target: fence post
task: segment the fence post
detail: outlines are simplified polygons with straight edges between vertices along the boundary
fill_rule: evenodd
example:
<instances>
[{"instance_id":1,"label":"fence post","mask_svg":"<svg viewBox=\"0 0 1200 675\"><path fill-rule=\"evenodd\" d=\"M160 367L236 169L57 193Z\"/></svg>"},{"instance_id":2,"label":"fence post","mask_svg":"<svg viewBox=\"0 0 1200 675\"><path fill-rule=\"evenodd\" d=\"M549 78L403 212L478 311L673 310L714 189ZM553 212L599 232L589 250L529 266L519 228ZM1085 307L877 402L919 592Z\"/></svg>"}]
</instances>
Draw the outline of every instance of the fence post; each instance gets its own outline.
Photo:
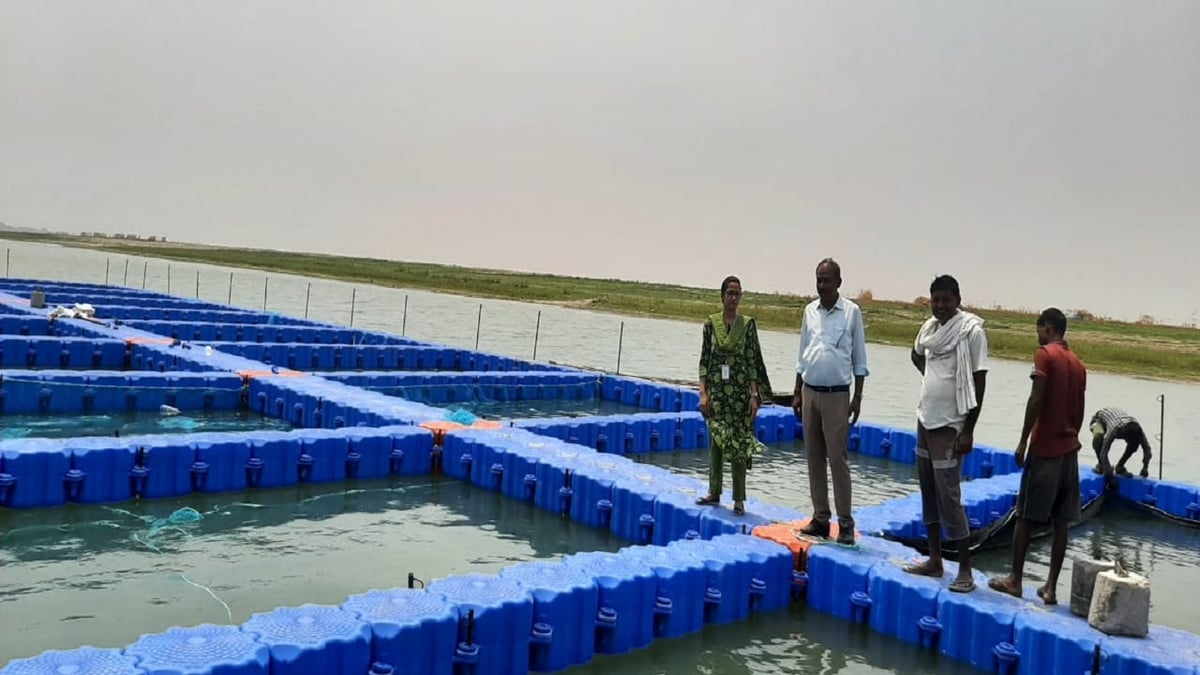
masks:
<instances>
[{"instance_id":1,"label":"fence post","mask_svg":"<svg viewBox=\"0 0 1200 675\"><path fill-rule=\"evenodd\" d=\"M200 283L200 273L198 268L196 272L195 291L195 296L198 300L199 297Z\"/></svg>"},{"instance_id":2,"label":"fence post","mask_svg":"<svg viewBox=\"0 0 1200 675\"><path fill-rule=\"evenodd\" d=\"M533 348L533 355L532 360L536 362L538 344L538 340L540 332L540 326L541 310L539 310L537 314L537 322L535 328L535 336Z\"/></svg>"},{"instance_id":3,"label":"fence post","mask_svg":"<svg viewBox=\"0 0 1200 675\"><path fill-rule=\"evenodd\" d=\"M482 303L480 303L478 312L477 323L477 329L475 343L475 350L478 351L479 346L480 334L482 311Z\"/></svg>"},{"instance_id":4,"label":"fence post","mask_svg":"<svg viewBox=\"0 0 1200 675\"><path fill-rule=\"evenodd\" d=\"M349 326L353 327L354 323L354 319L356 300L356 288L352 288L352 299L350 311L350 315Z\"/></svg>"},{"instance_id":5,"label":"fence post","mask_svg":"<svg viewBox=\"0 0 1200 675\"><path fill-rule=\"evenodd\" d=\"M130 259L126 258L124 268L124 272L122 285L125 286L127 285L129 265L129 260Z\"/></svg>"},{"instance_id":6,"label":"fence post","mask_svg":"<svg viewBox=\"0 0 1200 675\"><path fill-rule=\"evenodd\" d=\"M402 323L402 328L401 335L405 337L406 331L407 310L408 300L408 294L405 295Z\"/></svg>"},{"instance_id":7,"label":"fence post","mask_svg":"<svg viewBox=\"0 0 1200 675\"><path fill-rule=\"evenodd\" d=\"M6 258L5 273L5 277L8 278L9 276L9 268L11 249L6 247Z\"/></svg>"},{"instance_id":8,"label":"fence post","mask_svg":"<svg viewBox=\"0 0 1200 675\"><path fill-rule=\"evenodd\" d=\"M230 272L229 286L227 302L228 306L232 304L232 292L234 276L234 272Z\"/></svg>"},{"instance_id":9,"label":"fence post","mask_svg":"<svg viewBox=\"0 0 1200 675\"><path fill-rule=\"evenodd\" d=\"M264 313L267 309L268 289L269 277L264 277L264 285L263 308Z\"/></svg>"},{"instance_id":10,"label":"fence post","mask_svg":"<svg viewBox=\"0 0 1200 675\"><path fill-rule=\"evenodd\" d=\"M309 313L309 304L311 293L311 282L309 282L307 286L304 316L305 319L308 319Z\"/></svg>"},{"instance_id":11,"label":"fence post","mask_svg":"<svg viewBox=\"0 0 1200 675\"><path fill-rule=\"evenodd\" d=\"M110 259L106 258L105 284L105 286L109 285L110 269Z\"/></svg>"},{"instance_id":12,"label":"fence post","mask_svg":"<svg viewBox=\"0 0 1200 675\"><path fill-rule=\"evenodd\" d=\"M167 294L171 294L171 266L169 263L167 266Z\"/></svg>"},{"instance_id":13,"label":"fence post","mask_svg":"<svg viewBox=\"0 0 1200 675\"><path fill-rule=\"evenodd\" d=\"M142 289L146 289L148 264L148 260L144 261L143 272Z\"/></svg>"},{"instance_id":14,"label":"fence post","mask_svg":"<svg viewBox=\"0 0 1200 675\"><path fill-rule=\"evenodd\" d=\"M1159 441L1159 456L1158 479L1162 481L1163 471L1164 433L1165 421L1165 394L1161 394L1156 398L1160 404L1160 429L1156 439Z\"/></svg>"},{"instance_id":15,"label":"fence post","mask_svg":"<svg viewBox=\"0 0 1200 675\"><path fill-rule=\"evenodd\" d=\"M619 376L621 359L623 344L623 338L624 322L622 321L620 325L620 329L619 338L617 360L616 369L615 374Z\"/></svg>"}]
</instances>

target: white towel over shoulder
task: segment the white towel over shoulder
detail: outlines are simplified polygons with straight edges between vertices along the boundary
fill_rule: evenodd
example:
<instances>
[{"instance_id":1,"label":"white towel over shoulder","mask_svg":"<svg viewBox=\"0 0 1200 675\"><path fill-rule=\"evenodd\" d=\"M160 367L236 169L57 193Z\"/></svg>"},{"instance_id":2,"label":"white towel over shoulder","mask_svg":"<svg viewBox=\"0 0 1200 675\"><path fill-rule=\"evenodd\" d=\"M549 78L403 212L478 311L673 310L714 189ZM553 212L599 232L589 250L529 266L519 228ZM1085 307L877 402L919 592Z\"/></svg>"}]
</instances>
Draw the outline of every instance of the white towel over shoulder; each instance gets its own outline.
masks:
<instances>
[{"instance_id":1,"label":"white towel over shoulder","mask_svg":"<svg viewBox=\"0 0 1200 675\"><path fill-rule=\"evenodd\" d=\"M919 354L944 355L952 350L956 352L957 363L955 388L957 409L959 414L965 415L976 406L976 394L971 363L970 346L968 338L970 331L977 327L982 327L984 320L975 314L961 310L942 326L937 319L932 317L925 322L918 334L914 344L914 349Z\"/></svg>"}]
</instances>

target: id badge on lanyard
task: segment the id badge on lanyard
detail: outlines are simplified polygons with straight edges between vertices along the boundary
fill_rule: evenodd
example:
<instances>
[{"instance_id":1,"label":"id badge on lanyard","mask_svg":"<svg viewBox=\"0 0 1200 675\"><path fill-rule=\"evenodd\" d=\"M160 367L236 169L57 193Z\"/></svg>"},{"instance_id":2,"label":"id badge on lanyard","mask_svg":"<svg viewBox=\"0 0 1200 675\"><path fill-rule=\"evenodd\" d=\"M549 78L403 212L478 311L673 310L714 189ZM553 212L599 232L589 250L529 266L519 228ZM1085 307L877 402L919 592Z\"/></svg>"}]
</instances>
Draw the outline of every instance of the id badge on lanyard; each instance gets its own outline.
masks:
<instances>
[{"instance_id":1,"label":"id badge on lanyard","mask_svg":"<svg viewBox=\"0 0 1200 675\"><path fill-rule=\"evenodd\" d=\"M728 381L730 378L730 367L728 363L726 363L721 365L721 377L723 381Z\"/></svg>"}]
</instances>

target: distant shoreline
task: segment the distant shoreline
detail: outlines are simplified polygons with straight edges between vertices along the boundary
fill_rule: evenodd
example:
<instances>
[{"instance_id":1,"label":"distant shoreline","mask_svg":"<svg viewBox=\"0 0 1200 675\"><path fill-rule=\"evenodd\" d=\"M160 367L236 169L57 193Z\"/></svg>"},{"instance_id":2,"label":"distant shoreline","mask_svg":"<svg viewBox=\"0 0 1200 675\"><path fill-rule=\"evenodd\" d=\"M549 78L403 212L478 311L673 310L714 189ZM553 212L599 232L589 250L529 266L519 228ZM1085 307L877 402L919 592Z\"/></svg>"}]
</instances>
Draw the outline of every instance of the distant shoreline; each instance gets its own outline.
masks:
<instances>
[{"instance_id":1,"label":"distant shoreline","mask_svg":"<svg viewBox=\"0 0 1200 675\"><path fill-rule=\"evenodd\" d=\"M625 315L699 321L717 308L713 290L672 285L512 272L444 265L184 243L20 232L0 232L0 239L50 243L130 255L251 269L391 287L407 288L479 297L541 303ZM1104 319L1076 320L1069 325L1068 340L1091 370L1188 383L1200 383L1200 329L1132 323ZM863 308L869 342L904 347L911 344L918 325L928 317L928 309L915 303L862 298L859 302ZM971 308L987 320L990 353L996 358L1030 361L1036 347L1035 314L998 308ZM798 331L802 309L812 296L748 293L743 299L744 308L765 330Z\"/></svg>"}]
</instances>

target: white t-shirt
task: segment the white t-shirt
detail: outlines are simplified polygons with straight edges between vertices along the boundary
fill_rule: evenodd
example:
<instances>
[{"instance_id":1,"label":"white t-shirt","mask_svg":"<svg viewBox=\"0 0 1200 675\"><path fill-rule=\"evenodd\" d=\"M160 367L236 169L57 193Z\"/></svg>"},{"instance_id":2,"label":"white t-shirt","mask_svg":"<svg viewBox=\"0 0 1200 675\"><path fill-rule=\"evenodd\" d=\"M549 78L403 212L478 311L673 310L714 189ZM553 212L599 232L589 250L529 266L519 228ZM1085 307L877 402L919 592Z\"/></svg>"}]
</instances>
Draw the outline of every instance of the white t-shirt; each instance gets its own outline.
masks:
<instances>
[{"instance_id":1,"label":"white t-shirt","mask_svg":"<svg viewBox=\"0 0 1200 675\"><path fill-rule=\"evenodd\" d=\"M954 349L936 357L926 349L925 357L926 361L917 413L918 419L925 428L930 430L949 426L961 432L967 415L958 413L956 393L957 358ZM974 326L967 335L972 373L987 371L987 338L982 326Z\"/></svg>"}]
</instances>

